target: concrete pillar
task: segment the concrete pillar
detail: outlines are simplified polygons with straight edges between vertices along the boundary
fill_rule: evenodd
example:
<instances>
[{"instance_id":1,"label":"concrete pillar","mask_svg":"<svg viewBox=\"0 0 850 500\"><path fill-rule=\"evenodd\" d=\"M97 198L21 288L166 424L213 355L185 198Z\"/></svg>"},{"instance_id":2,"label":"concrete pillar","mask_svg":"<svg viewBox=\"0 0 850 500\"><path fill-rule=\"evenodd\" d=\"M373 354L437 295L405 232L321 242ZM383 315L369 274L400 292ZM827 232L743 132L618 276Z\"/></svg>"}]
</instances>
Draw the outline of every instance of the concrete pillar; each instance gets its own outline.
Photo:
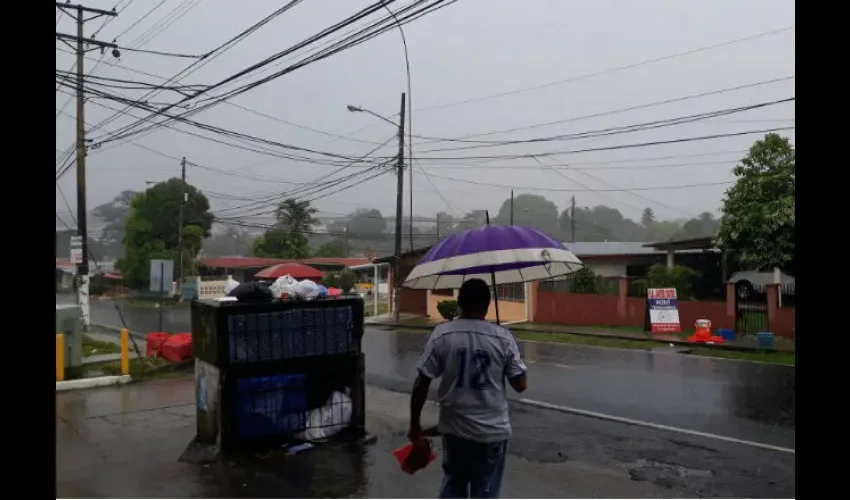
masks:
<instances>
[{"instance_id":1,"label":"concrete pillar","mask_svg":"<svg viewBox=\"0 0 850 500\"><path fill-rule=\"evenodd\" d=\"M726 315L732 318L732 323L735 324L736 308L735 283L731 282L726 282Z\"/></svg>"},{"instance_id":2,"label":"concrete pillar","mask_svg":"<svg viewBox=\"0 0 850 500\"><path fill-rule=\"evenodd\" d=\"M377 264L373 264L373 287L372 291L373 303L373 315L376 316L378 315L379 291L379 267Z\"/></svg>"},{"instance_id":3,"label":"concrete pillar","mask_svg":"<svg viewBox=\"0 0 850 500\"><path fill-rule=\"evenodd\" d=\"M527 283L526 291L527 319L528 322L534 322L536 319L536 314L538 303L538 292L539 282L537 281Z\"/></svg>"},{"instance_id":4,"label":"concrete pillar","mask_svg":"<svg viewBox=\"0 0 850 500\"><path fill-rule=\"evenodd\" d=\"M765 285L766 291L768 321L769 330L773 331L773 327L777 314L779 289L779 285L774 283Z\"/></svg>"},{"instance_id":5,"label":"concrete pillar","mask_svg":"<svg viewBox=\"0 0 850 500\"><path fill-rule=\"evenodd\" d=\"M626 309L628 293L628 278L624 277L618 277L619 289L617 307L617 314L620 319L625 319L626 315Z\"/></svg>"},{"instance_id":6,"label":"concrete pillar","mask_svg":"<svg viewBox=\"0 0 850 500\"><path fill-rule=\"evenodd\" d=\"M394 295L393 278L394 280L393 271L393 266L390 266L387 276L388 289L389 309L390 313L395 314L395 304Z\"/></svg>"},{"instance_id":7,"label":"concrete pillar","mask_svg":"<svg viewBox=\"0 0 850 500\"><path fill-rule=\"evenodd\" d=\"M675 266L674 259L675 251L673 250L667 250L666 257L666 264L667 268L671 268Z\"/></svg>"}]
</instances>

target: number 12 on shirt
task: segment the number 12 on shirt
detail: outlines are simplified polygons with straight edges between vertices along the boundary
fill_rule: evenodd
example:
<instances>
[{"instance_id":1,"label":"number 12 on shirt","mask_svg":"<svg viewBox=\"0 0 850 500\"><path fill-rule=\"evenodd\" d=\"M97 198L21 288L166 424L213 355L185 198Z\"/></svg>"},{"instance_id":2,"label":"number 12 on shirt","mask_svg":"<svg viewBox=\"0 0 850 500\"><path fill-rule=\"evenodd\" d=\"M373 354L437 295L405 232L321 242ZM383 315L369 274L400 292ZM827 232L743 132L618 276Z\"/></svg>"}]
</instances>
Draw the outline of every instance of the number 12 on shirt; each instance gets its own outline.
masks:
<instances>
[{"instance_id":1,"label":"number 12 on shirt","mask_svg":"<svg viewBox=\"0 0 850 500\"><path fill-rule=\"evenodd\" d=\"M491 363L491 359L489 353L483 350L475 350L469 357L467 349L458 349L456 352L457 360L459 364L458 375L455 388L462 388L467 385L474 390L480 390L487 386L489 379L489 370ZM468 367L472 365L473 371L470 377Z\"/></svg>"}]
</instances>

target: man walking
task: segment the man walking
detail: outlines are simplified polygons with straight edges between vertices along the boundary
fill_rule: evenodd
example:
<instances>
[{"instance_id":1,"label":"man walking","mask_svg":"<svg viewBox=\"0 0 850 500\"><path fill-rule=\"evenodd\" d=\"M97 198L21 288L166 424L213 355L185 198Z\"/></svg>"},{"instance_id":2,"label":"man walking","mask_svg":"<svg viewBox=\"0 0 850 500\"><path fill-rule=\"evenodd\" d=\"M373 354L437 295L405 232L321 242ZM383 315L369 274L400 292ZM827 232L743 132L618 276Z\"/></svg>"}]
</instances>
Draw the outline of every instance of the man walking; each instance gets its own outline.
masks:
<instances>
[{"instance_id":1,"label":"man walking","mask_svg":"<svg viewBox=\"0 0 850 500\"><path fill-rule=\"evenodd\" d=\"M431 380L441 378L437 392L440 406L439 428L443 441L443 467L445 475L439 498L498 498L501 484L511 430L505 380L518 392L523 392L527 387L526 367L521 359L518 346L510 331L485 320L491 298L489 286L481 279L473 279L463 283L458 296L459 318L436 327L428 338L419 366L411 398L410 441L415 442L423 437L420 418Z\"/></svg>"}]
</instances>

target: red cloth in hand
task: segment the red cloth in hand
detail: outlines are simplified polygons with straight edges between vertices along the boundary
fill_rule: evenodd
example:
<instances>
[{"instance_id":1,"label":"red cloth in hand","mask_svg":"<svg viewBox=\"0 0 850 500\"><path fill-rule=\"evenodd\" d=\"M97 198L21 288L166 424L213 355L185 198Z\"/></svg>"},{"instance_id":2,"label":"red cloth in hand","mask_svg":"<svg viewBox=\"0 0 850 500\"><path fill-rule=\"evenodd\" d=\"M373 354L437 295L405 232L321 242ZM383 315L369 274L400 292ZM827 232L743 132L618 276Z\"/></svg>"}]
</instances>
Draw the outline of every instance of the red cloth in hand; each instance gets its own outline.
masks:
<instances>
[{"instance_id":1,"label":"red cloth in hand","mask_svg":"<svg viewBox=\"0 0 850 500\"><path fill-rule=\"evenodd\" d=\"M412 475L417 471L425 467L437 458L431 447L430 442L426 439L420 439L393 451L393 454L399 462L402 470Z\"/></svg>"}]
</instances>

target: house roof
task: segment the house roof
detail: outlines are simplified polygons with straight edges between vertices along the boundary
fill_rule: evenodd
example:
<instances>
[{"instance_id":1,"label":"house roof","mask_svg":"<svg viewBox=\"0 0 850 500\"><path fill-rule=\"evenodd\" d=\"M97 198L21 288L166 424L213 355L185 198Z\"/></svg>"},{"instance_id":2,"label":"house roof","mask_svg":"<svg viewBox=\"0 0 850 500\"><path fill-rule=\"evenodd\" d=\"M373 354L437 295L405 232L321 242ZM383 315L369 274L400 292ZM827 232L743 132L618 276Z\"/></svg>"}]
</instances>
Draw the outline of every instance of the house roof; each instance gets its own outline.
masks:
<instances>
[{"instance_id":1,"label":"house roof","mask_svg":"<svg viewBox=\"0 0 850 500\"><path fill-rule=\"evenodd\" d=\"M429 247L425 247L402 253L401 256L402 259L418 256L424 255L432 247L428 246ZM381 263L392 263L395 258L394 254L378 258L372 260L372 263L378 264Z\"/></svg>"},{"instance_id":2,"label":"house roof","mask_svg":"<svg viewBox=\"0 0 850 500\"><path fill-rule=\"evenodd\" d=\"M623 257L647 255L657 255L667 250L651 246L657 244L642 242L574 242L572 243L565 243L568 249L574 253L578 258ZM428 251L431 247L426 247L408 252L402 254L401 258L406 258L420 256ZM393 260L393 256L386 256L371 261L374 263L391 263ZM694 248L681 249L687 252L699 251L705 247L696 247Z\"/></svg>"},{"instance_id":3,"label":"house roof","mask_svg":"<svg viewBox=\"0 0 850 500\"><path fill-rule=\"evenodd\" d=\"M250 257L206 257L199 259L199 263L209 268L219 268L238 269L243 268L266 267L287 263L301 263L307 265L338 265L346 267L350 267L369 263L371 260L364 258L344 258L322 257L312 257L304 259L288 259L272 258Z\"/></svg>"},{"instance_id":4,"label":"house roof","mask_svg":"<svg viewBox=\"0 0 850 500\"><path fill-rule=\"evenodd\" d=\"M675 240L671 240L644 244L645 247L649 247L655 249L656 251L681 250L703 250L710 249L715 247L713 237L703 237L697 238Z\"/></svg>"},{"instance_id":5,"label":"house roof","mask_svg":"<svg viewBox=\"0 0 850 500\"><path fill-rule=\"evenodd\" d=\"M364 258L346 258L324 257L309 257L311 258L301 259L296 262L298 262L309 265L319 264L332 265L341 265L347 267L352 267L370 263L370 259Z\"/></svg>"},{"instance_id":6,"label":"house roof","mask_svg":"<svg viewBox=\"0 0 850 500\"><path fill-rule=\"evenodd\" d=\"M243 268L266 267L292 261L288 259L252 257L208 257L199 259L199 263L204 266L210 268L221 268L236 269Z\"/></svg>"},{"instance_id":7,"label":"house roof","mask_svg":"<svg viewBox=\"0 0 850 500\"><path fill-rule=\"evenodd\" d=\"M255 275L255 278L270 279L276 279L285 275L289 275L296 279L322 279L323 273L317 269L307 265L296 262L285 262L287 263L277 264L264 269Z\"/></svg>"}]
</instances>

